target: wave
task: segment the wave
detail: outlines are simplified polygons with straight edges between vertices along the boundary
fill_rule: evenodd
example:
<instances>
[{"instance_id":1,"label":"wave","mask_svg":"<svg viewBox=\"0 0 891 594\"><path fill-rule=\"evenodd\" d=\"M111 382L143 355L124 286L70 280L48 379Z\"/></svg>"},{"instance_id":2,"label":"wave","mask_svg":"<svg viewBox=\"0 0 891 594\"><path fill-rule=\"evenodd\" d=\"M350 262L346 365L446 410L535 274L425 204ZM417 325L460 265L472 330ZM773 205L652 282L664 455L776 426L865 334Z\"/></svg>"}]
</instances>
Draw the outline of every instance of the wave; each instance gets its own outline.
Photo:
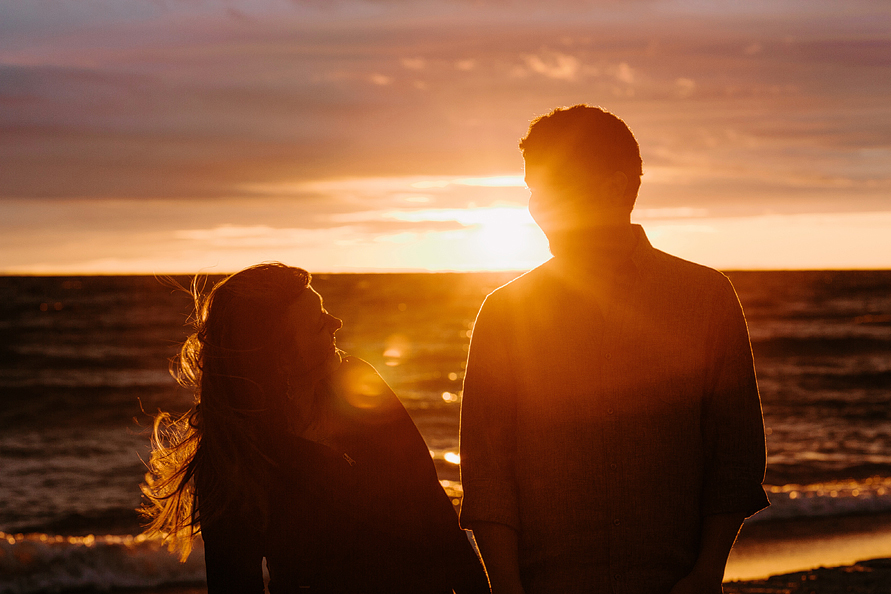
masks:
<instances>
[{"instance_id":1,"label":"wave","mask_svg":"<svg viewBox=\"0 0 891 594\"><path fill-rule=\"evenodd\" d=\"M0 587L0 594L34 594L44 592L99 590L105 591L115 588L142 589L176 585L197 585L206 583L203 543L197 539L195 548L186 562L182 563L157 540L150 540L140 536L55 536L44 534L14 535L0 532L0 572L4 577Z\"/></svg>"},{"instance_id":2,"label":"wave","mask_svg":"<svg viewBox=\"0 0 891 594\"><path fill-rule=\"evenodd\" d=\"M753 336L752 347L756 360L790 357L850 357L856 355L867 355L879 353L887 353L891 342L883 331L881 336L815 337L801 337L779 336L768 338L757 338Z\"/></svg>"},{"instance_id":3,"label":"wave","mask_svg":"<svg viewBox=\"0 0 891 594\"><path fill-rule=\"evenodd\" d=\"M788 484L780 486L765 485L771 505L748 521L760 522L775 520L805 519L818 517L866 515L891 512L891 477L875 477L859 480L831 481L804 485Z\"/></svg>"},{"instance_id":4,"label":"wave","mask_svg":"<svg viewBox=\"0 0 891 594\"><path fill-rule=\"evenodd\" d=\"M24 519L5 522L3 526L7 532L20 533L36 533L59 534L82 537L91 534L138 534L142 529L143 521L134 507L111 507L80 512L73 512L46 518L32 516L29 523Z\"/></svg>"}]
</instances>

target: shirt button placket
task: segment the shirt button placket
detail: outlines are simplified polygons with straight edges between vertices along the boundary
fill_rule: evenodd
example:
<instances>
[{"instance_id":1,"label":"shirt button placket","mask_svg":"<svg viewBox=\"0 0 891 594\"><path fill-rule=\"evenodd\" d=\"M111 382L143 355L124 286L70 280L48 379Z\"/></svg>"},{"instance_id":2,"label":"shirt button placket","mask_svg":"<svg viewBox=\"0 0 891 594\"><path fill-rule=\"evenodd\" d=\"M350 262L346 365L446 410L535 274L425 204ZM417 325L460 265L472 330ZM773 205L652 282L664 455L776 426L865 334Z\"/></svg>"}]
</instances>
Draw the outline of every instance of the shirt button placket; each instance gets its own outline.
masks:
<instances>
[{"instance_id":1,"label":"shirt button placket","mask_svg":"<svg viewBox=\"0 0 891 594\"><path fill-rule=\"evenodd\" d=\"M618 572L613 575L614 581L614 585L613 587L615 592L620 592L619 583L622 575ZM615 423L615 415L616 411L614 406L609 406L606 410L607 415L611 418L611 423ZM610 473L614 475L617 471L618 465L616 462L610 462L609 467ZM621 523L619 518L614 518L611 523L615 529L619 529ZM606 352L604 355L604 359L608 362L610 362L612 358L612 353Z\"/></svg>"}]
</instances>

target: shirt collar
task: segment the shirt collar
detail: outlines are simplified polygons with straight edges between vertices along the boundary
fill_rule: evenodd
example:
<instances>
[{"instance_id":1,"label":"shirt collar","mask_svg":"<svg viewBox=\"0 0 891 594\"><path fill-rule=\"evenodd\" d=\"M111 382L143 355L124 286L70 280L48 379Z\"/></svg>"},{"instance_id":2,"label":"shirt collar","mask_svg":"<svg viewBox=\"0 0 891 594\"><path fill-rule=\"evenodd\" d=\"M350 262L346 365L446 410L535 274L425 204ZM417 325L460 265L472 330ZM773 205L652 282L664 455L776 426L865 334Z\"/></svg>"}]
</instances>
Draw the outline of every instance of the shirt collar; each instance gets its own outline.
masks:
<instances>
[{"instance_id":1,"label":"shirt collar","mask_svg":"<svg viewBox=\"0 0 891 594\"><path fill-rule=\"evenodd\" d=\"M635 224L631 224L632 230L636 237L636 243L628 258L615 269L615 276L609 275L612 280L622 286L628 286L633 285L643 272L647 269L654 258L657 250L651 245L642 226ZM597 268L588 268L586 272L572 266L567 267L567 263L556 257L546 263L546 267L564 283L578 287L589 287L590 280L582 282L580 279L584 278L591 279L592 275L599 276Z\"/></svg>"},{"instance_id":2,"label":"shirt collar","mask_svg":"<svg viewBox=\"0 0 891 594\"><path fill-rule=\"evenodd\" d=\"M632 228L636 235L637 239L636 245L632 251L630 258L630 262L638 273L645 269L654 258L656 250L652 246L642 226L638 224L632 224Z\"/></svg>"}]
</instances>

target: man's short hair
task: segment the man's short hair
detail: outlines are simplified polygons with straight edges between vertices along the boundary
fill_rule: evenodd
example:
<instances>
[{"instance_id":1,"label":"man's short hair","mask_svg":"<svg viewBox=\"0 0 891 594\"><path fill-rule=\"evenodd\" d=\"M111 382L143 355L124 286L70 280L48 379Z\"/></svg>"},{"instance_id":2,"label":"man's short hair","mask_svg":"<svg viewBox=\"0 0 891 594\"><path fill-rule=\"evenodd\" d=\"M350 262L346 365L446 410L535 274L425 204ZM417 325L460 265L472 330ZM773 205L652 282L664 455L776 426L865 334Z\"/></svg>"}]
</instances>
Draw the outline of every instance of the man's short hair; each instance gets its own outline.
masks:
<instances>
[{"instance_id":1,"label":"man's short hair","mask_svg":"<svg viewBox=\"0 0 891 594\"><path fill-rule=\"evenodd\" d=\"M545 168L550 179L558 182L562 179L581 176L588 177L611 174L617 171L625 173L629 182L626 193L636 197L642 173L642 162L639 146L630 129L622 119L599 107L580 104L570 107L558 108L532 121L527 134L520 142L520 148L527 165L527 173L530 166Z\"/></svg>"}]
</instances>

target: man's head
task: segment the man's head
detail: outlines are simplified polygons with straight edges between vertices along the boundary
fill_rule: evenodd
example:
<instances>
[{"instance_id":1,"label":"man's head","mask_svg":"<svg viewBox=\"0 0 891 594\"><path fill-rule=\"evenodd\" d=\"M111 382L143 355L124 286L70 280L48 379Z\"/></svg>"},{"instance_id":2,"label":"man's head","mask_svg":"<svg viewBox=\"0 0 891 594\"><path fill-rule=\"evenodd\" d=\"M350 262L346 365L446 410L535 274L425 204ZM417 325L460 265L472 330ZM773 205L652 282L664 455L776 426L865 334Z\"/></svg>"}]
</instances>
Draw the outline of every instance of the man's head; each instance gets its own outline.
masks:
<instances>
[{"instance_id":1,"label":"man's head","mask_svg":"<svg viewBox=\"0 0 891 594\"><path fill-rule=\"evenodd\" d=\"M520 143L526 166L526 182L532 193L529 210L553 243L553 235L568 230L578 230L629 221L640 184L642 162L638 144L625 122L603 109L586 105L578 105L568 108L559 108L533 121L526 136Z\"/></svg>"}]
</instances>

